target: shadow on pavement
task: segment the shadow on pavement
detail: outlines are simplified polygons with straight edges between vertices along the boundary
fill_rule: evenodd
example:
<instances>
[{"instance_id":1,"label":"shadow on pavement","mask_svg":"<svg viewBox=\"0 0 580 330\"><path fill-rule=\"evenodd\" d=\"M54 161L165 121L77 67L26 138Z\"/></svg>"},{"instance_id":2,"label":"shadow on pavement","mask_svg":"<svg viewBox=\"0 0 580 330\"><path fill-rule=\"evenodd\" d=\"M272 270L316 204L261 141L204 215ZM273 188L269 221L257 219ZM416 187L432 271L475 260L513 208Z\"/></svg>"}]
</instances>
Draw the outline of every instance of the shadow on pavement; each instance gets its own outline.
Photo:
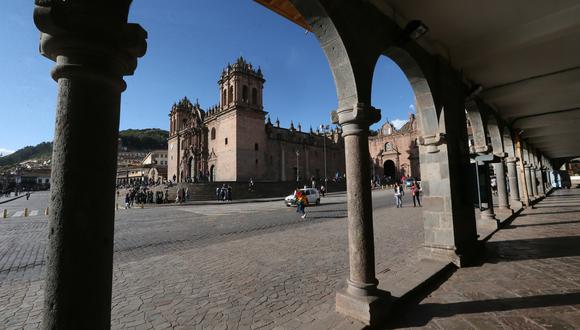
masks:
<instances>
[{"instance_id":1,"label":"shadow on pavement","mask_svg":"<svg viewBox=\"0 0 580 330\"><path fill-rule=\"evenodd\" d=\"M486 244L487 252L486 262L496 263L520 260L527 260L553 258L565 257L580 256L580 236L567 236L561 237L540 238L489 242Z\"/></svg>"},{"instance_id":2,"label":"shadow on pavement","mask_svg":"<svg viewBox=\"0 0 580 330\"><path fill-rule=\"evenodd\" d=\"M390 324L388 324L383 328L387 329L426 326L433 318L450 317L457 315L506 311L522 309L526 309L580 304L580 293L570 293L566 294L542 295L513 298L505 298L463 302L451 303L427 303L422 305L416 306L409 310L412 314L403 315L400 319Z\"/></svg>"}]
</instances>

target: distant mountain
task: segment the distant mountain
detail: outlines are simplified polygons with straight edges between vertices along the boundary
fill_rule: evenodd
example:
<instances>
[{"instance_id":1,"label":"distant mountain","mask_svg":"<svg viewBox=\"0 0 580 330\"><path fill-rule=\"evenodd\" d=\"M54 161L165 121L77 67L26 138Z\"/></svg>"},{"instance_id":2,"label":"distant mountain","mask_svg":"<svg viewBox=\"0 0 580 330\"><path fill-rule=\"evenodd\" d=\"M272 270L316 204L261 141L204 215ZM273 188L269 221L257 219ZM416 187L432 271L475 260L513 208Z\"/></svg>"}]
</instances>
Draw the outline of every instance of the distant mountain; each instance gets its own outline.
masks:
<instances>
[{"instance_id":1,"label":"distant mountain","mask_svg":"<svg viewBox=\"0 0 580 330\"><path fill-rule=\"evenodd\" d=\"M150 128L146 129L131 129L120 131L119 135L121 140L122 151L133 151L146 152L159 149L167 149L168 131L155 128ZM18 150L11 154L0 158L0 167L4 167L13 166L28 160L50 160L52 153L52 142L43 142L35 146L27 146Z\"/></svg>"},{"instance_id":2,"label":"distant mountain","mask_svg":"<svg viewBox=\"0 0 580 330\"><path fill-rule=\"evenodd\" d=\"M27 146L23 148L18 150L11 154L0 158L0 166L8 166L15 165L24 161L35 159L39 159L46 160L51 158L52 150L52 142L43 142L35 146Z\"/></svg>"},{"instance_id":3,"label":"distant mountain","mask_svg":"<svg viewBox=\"0 0 580 330\"><path fill-rule=\"evenodd\" d=\"M128 151L148 151L160 149L167 149L168 131L156 128L149 128L145 129L131 129L120 131L121 146Z\"/></svg>"}]
</instances>

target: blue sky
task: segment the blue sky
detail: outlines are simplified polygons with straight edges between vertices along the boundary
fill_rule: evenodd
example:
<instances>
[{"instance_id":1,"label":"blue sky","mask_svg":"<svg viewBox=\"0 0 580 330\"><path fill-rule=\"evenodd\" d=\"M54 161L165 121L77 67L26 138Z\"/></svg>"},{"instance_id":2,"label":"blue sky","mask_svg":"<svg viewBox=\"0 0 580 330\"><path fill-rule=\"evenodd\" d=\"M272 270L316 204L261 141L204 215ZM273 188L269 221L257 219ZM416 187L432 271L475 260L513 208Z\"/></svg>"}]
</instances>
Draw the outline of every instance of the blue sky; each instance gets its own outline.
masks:
<instances>
[{"instance_id":1,"label":"blue sky","mask_svg":"<svg viewBox=\"0 0 580 330\"><path fill-rule=\"evenodd\" d=\"M223 67L241 55L256 66L261 66L265 76L264 105L273 120L279 118L283 127L289 127L290 121L301 122L305 129L329 122L330 113L337 105L335 86L327 61L315 37L301 28L252 1L173 0L169 1L133 1L129 21L141 24L149 33L147 54L140 60L135 76L125 77L129 87L122 97L120 129L157 127L168 129L168 113L172 104L185 96L193 100L198 99L203 108L219 103L217 81ZM0 1L0 37L3 47L0 57L0 124L0 153L53 139L55 113L56 83L48 76L53 63L38 54L38 33L32 21L33 0L20 1ZM373 106L382 109L383 121L387 118L396 123L406 120L415 100L407 80L397 66L383 57L376 66L373 88Z\"/></svg>"}]
</instances>

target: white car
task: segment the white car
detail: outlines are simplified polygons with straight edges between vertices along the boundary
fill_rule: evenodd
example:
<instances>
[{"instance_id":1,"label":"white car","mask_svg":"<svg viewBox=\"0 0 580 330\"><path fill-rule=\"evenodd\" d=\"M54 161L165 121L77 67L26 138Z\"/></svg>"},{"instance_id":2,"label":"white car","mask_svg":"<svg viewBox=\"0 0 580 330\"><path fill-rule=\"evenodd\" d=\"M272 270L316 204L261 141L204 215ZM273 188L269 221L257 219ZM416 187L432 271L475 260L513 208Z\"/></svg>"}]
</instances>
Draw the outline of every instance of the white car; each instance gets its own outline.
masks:
<instances>
[{"instance_id":1,"label":"white car","mask_svg":"<svg viewBox=\"0 0 580 330\"><path fill-rule=\"evenodd\" d=\"M308 199L309 205L319 205L320 203L320 195L318 190L314 188L304 188L302 189L298 189L303 192L302 193L306 195ZM291 194L285 198L285 202L286 206L290 207L291 206L296 205L296 199L294 194Z\"/></svg>"}]
</instances>

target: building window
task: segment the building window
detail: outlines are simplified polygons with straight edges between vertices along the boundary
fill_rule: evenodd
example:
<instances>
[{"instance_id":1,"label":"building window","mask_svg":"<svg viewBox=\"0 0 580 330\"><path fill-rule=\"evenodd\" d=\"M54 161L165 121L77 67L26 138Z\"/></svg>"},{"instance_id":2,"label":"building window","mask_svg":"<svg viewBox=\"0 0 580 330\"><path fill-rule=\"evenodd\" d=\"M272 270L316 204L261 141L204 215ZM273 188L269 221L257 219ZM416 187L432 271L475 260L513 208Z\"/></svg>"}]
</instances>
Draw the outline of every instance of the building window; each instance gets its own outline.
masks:
<instances>
[{"instance_id":1,"label":"building window","mask_svg":"<svg viewBox=\"0 0 580 330\"><path fill-rule=\"evenodd\" d=\"M385 142L384 149L385 151L389 151L392 150L392 146L388 141L386 144Z\"/></svg>"},{"instance_id":2,"label":"building window","mask_svg":"<svg viewBox=\"0 0 580 330\"><path fill-rule=\"evenodd\" d=\"M242 89L242 101L244 102L248 102L248 88L245 84Z\"/></svg>"},{"instance_id":3,"label":"building window","mask_svg":"<svg viewBox=\"0 0 580 330\"><path fill-rule=\"evenodd\" d=\"M254 147L255 151L258 151L259 149L258 143L255 143Z\"/></svg>"},{"instance_id":4,"label":"building window","mask_svg":"<svg viewBox=\"0 0 580 330\"><path fill-rule=\"evenodd\" d=\"M225 89L224 88L222 95L222 106L225 106L227 103L227 93Z\"/></svg>"},{"instance_id":5,"label":"building window","mask_svg":"<svg viewBox=\"0 0 580 330\"><path fill-rule=\"evenodd\" d=\"M258 89L254 88L252 90L252 104L256 105L258 102L258 95L257 90Z\"/></svg>"},{"instance_id":6,"label":"building window","mask_svg":"<svg viewBox=\"0 0 580 330\"><path fill-rule=\"evenodd\" d=\"M228 138L225 138L225 145L229 144L228 143Z\"/></svg>"},{"instance_id":7,"label":"building window","mask_svg":"<svg viewBox=\"0 0 580 330\"><path fill-rule=\"evenodd\" d=\"M233 86L230 86L228 90L228 103L232 103L234 101L233 98Z\"/></svg>"},{"instance_id":8,"label":"building window","mask_svg":"<svg viewBox=\"0 0 580 330\"><path fill-rule=\"evenodd\" d=\"M211 131L211 140L214 140L216 137L216 132L215 128L212 128Z\"/></svg>"}]
</instances>

